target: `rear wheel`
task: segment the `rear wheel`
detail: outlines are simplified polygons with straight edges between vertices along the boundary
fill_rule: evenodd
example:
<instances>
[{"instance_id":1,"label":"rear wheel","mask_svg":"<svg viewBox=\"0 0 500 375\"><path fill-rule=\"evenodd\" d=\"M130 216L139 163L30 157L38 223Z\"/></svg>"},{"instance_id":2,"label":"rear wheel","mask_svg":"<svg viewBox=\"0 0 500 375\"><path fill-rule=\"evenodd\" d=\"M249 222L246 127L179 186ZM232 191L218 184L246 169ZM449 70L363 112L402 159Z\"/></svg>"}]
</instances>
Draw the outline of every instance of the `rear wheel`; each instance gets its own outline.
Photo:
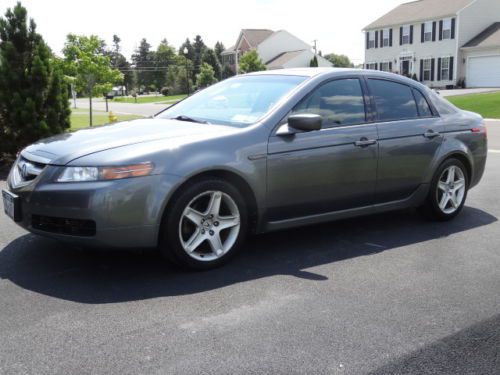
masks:
<instances>
[{"instance_id":1,"label":"rear wheel","mask_svg":"<svg viewBox=\"0 0 500 375\"><path fill-rule=\"evenodd\" d=\"M161 250L169 259L180 265L199 270L214 268L226 263L237 251L243 243L247 229L247 210L242 196L234 186L222 180L203 180L189 186L176 196L162 225L162 235L160 241Z\"/></svg>"},{"instance_id":2,"label":"rear wheel","mask_svg":"<svg viewBox=\"0 0 500 375\"><path fill-rule=\"evenodd\" d=\"M461 161L457 159L448 159L440 166L432 181L429 194L425 206L425 210L431 218L441 221L445 221L450 220L457 216L462 210L465 203L468 191L469 181L467 170Z\"/></svg>"}]
</instances>

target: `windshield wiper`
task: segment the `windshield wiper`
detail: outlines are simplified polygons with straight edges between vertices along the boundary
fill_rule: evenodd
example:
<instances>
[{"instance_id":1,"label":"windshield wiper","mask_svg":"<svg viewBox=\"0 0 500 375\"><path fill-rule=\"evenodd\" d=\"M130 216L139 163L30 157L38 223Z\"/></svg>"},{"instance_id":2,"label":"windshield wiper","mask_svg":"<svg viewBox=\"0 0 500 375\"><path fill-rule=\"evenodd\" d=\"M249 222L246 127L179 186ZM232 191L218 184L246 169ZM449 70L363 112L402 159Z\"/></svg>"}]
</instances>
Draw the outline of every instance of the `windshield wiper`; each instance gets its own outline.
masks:
<instances>
[{"instance_id":1,"label":"windshield wiper","mask_svg":"<svg viewBox=\"0 0 500 375\"><path fill-rule=\"evenodd\" d=\"M180 115L178 116L170 119L172 119L180 121L182 121L198 123L203 124L210 124L208 121L200 120L195 119L185 115Z\"/></svg>"}]
</instances>

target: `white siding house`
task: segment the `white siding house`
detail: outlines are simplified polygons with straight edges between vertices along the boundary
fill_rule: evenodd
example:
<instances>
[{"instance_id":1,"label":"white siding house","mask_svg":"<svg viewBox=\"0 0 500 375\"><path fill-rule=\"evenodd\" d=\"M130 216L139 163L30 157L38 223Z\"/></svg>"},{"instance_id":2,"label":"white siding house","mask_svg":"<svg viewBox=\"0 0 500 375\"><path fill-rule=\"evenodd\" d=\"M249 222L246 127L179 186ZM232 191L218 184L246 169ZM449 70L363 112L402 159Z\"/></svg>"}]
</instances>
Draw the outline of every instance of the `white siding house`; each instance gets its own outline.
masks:
<instances>
[{"instance_id":1,"label":"white siding house","mask_svg":"<svg viewBox=\"0 0 500 375\"><path fill-rule=\"evenodd\" d=\"M500 21L500 0L420 0L402 4L365 27L365 65L367 69L385 70L414 77L431 87L452 87L465 85L469 87L500 87L500 49L500 38L496 37L497 30L494 25Z\"/></svg>"},{"instance_id":2,"label":"white siding house","mask_svg":"<svg viewBox=\"0 0 500 375\"><path fill-rule=\"evenodd\" d=\"M285 30L274 31L265 29L242 29L235 45L222 53L223 64L227 64L236 72L236 53L239 59L245 53L251 50L256 50L260 58L266 65L268 69L278 69L304 67L309 67L310 61L315 56L311 46ZM318 55L317 56L319 67L330 67L333 65L329 61Z\"/></svg>"}]
</instances>

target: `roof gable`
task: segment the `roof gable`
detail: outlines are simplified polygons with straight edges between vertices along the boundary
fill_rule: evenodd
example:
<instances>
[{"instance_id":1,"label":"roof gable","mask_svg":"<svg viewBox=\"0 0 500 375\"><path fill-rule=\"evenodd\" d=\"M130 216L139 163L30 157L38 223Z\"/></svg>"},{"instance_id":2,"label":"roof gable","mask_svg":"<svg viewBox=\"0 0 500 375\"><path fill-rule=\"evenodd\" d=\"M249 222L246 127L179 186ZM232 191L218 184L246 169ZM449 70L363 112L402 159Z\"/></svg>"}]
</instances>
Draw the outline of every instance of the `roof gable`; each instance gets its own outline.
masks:
<instances>
[{"instance_id":1,"label":"roof gable","mask_svg":"<svg viewBox=\"0 0 500 375\"><path fill-rule=\"evenodd\" d=\"M251 48L255 48L266 39L274 33L274 31L267 29L242 29L238 41L237 45L239 45L242 37L246 40Z\"/></svg>"},{"instance_id":2,"label":"roof gable","mask_svg":"<svg viewBox=\"0 0 500 375\"><path fill-rule=\"evenodd\" d=\"M437 19L443 17L456 15L458 12L472 3L477 0L419 0L402 4L392 10L364 28L366 30L396 25L400 25L413 22Z\"/></svg>"},{"instance_id":3,"label":"roof gable","mask_svg":"<svg viewBox=\"0 0 500 375\"><path fill-rule=\"evenodd\" d=\"M463 46L463 48L480 47L500 47L500 22L498 22L493 24L471 40Z\"/></svg>"}]
</instances>

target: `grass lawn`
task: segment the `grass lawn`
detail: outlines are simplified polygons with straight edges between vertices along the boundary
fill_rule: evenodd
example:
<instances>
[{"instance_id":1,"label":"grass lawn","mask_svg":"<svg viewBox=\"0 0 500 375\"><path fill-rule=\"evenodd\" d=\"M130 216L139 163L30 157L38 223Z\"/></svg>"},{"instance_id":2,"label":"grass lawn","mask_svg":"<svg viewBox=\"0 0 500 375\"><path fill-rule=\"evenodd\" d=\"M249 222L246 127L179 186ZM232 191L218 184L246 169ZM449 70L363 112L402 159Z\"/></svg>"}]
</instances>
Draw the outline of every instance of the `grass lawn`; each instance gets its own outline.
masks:
<instances>
[{"instance_id":1,"label":"grass lawn","mask_svg":"<svg viewBox=\"0 0 500 375\"><path fill-rule=\"evenodd\" d=\"M70 130L77 130L83 128L89 127L89 115L88 110L73 110L71 116L71 126ZM105 112L99 111L93 111L93 125L101 125L109 123L109 114ZM114 114L118 117L118 121L123 121L141 118L143 116L131 115Z\"/></svg>"},{"instance_id":2,"label":"grass lawn","mask_svg":"<svg viewBox=\"0 0 500 375\"><path fill-rule=\"evenodd\" d=\"M485 118L496 119L500 119L500 92L495 93L475 94L471 95L461 96L448 97L447 99L456 106L464 110L475 112L481 114Z\"/></svg>"},{"instance_id":3,"label":"grass lawn","mask_svg":"<svg viewBox=\"0 0 500 375\"><path fill-rule=\"evenodd\" d=\"M180 100L186 97L186 95L179 95L167 96L158 95L154 96L137 96L137 104L152 103L172 103ZM132 97L117 97L113 99L114 102L127 103L136 103L136 100Z\"/></svg>"}]
</instances>

